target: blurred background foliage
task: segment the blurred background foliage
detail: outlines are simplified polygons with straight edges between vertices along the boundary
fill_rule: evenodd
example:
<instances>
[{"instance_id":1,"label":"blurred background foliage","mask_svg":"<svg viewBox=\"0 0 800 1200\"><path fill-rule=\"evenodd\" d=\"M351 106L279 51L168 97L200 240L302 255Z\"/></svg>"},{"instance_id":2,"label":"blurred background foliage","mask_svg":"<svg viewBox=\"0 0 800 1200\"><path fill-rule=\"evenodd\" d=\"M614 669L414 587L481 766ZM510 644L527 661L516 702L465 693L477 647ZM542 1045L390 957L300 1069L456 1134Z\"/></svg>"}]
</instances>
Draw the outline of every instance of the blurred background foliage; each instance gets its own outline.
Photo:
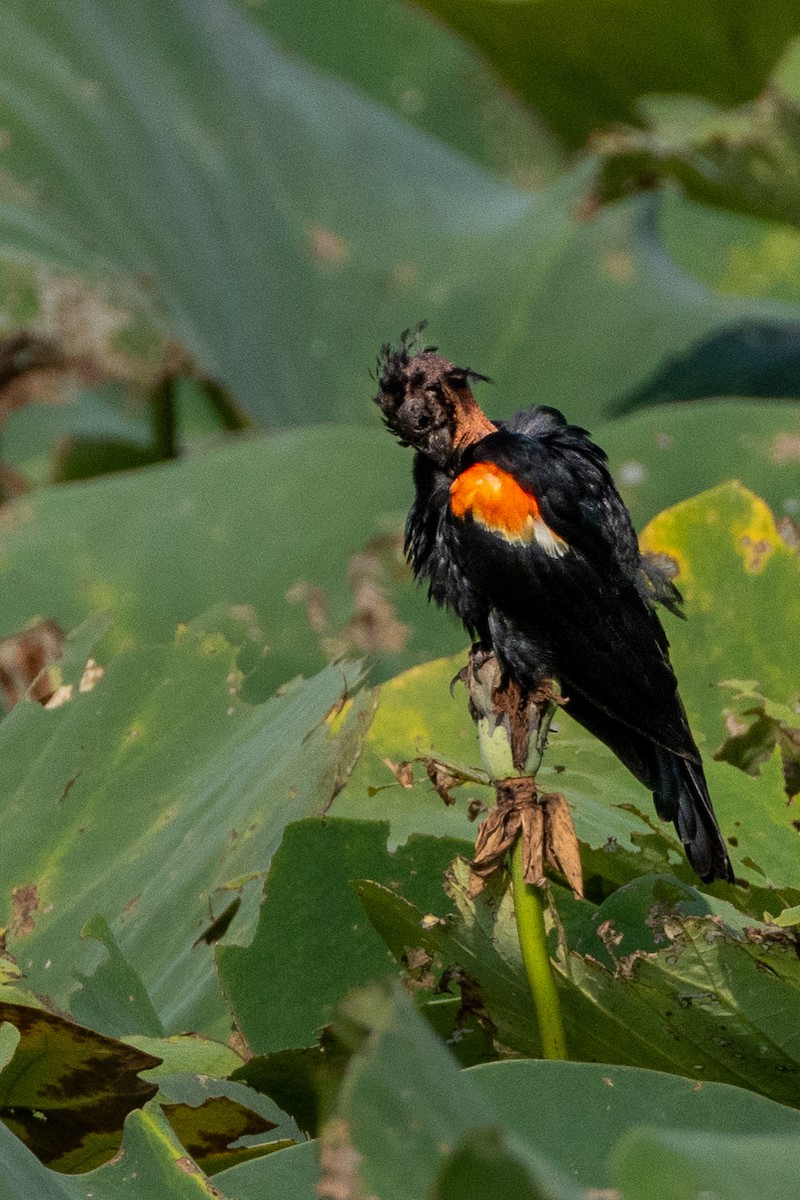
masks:
<instances>
[{"instance_id":1,"label":"blurred background foliage","mask_svg":"<svg viewBox=\"0 0 800 1200\"><path fill-rule=\"evenodd\" d=\"M493 377L482 399L498 417L544 401L598 434L638 524L666 505L733 476L759 492L782 518L800 513L800 465L795 400L800 391L800 238L796 189L800 18L787 3L671 6L462 0L418 7L395 0L350 5L142 0L113 13L105 0L36 6L5 0L0 93L0 330L3 335L0 459L5 497L33 492L13 517L1 567L17 579L0 614L0 634L45 614L70 628L97 608L112 606L151 637L219 602L254 602L273 649L260 692L341 652L372 653L380 676L458 646L459 634L425 613L399 565L397 535L409 496L409 464L377 426L368 372L379 345L424 318L444 353ZM167 474L139 473L84 489L52 492L49 485L178 458L187 460Z\"/></svg>"},{"instance_id":2,"label":"blurred background foliage","mask_svg":"<svg viewBox=\"0 0 800 1200\"><path fill-rule=\"evenodd\" d=\"M0 1118L11 1197L86 1195L83 1182L51 1171L97 1168L97 1196L127 1195L132 1171L161 1197L196 1195L187 1149L230 1199L314 1195L319 1175L308 1146L271 1152L317 1128L324 1099L335 1119L323 1131L323 1195L343 1195L336 1120L347 1121L375 1194L463 1198L465 1178L494 1180L474 1196L575 1197L591 1185L652 1198L651 1156L659 1155L667 1200L689 1179L726 1199L750 1194L771 1131L776 1195L795 1196L798 976L791 946L800 912L796 822L800 470L800 11L788 0L572 0L352 0L132 0L0 1L0 640L42 619L69 633L64 659L46 680L56 711L20 704L0 724L4 827ZM536 1063L497 1062L458 1076L429 1025L471 1066L506 1050L537 1054L509 915L440 891L441 870L475 835L464 804L444 809L421 760L438 755L474 802L486 800L467 711L446 692L465 638L412 587L401 551L412 464L380 427L370 375L379 346L424 319L443 354L492 377L479 396L492 416L550 403L597 436L647 546L675 560L692 619L668 624L683 690L742 886L701 893L644 792L604 749L564 718L547 768L575 803L590 899L554 894L566 941L554 948L574 1057L623 1063L607 1078L580 1061L544 1074ZM614 1098L616 1126L587 1151L518 1117L532 1094L582 1097ZM375 988L340 1006L328 1041L314 1038L350 986L393 975L411 945L420 1018L399 994ZM484 992L482 1013L434 989L467 964ZM64 1011L105 1037L77 1101L69 1091L87 1053ZM393 1120L415 1146L413 1177L380 1139ZM651 915L668 903L680 914L658 947ZM112 1082L159 1059L150 1088ZM608 920L624 934L617 960L596 932ZM644 1086L657 1130L624 1135L640 1122ZM0 641L3 693L8 672L21 643ZM659 1070L719 1081L693 1092ZM697 1138L674 1141L687 1102ZM43 1111L51 1138L48 1158L37 1123Z\"/></svg>"}]
</instances>

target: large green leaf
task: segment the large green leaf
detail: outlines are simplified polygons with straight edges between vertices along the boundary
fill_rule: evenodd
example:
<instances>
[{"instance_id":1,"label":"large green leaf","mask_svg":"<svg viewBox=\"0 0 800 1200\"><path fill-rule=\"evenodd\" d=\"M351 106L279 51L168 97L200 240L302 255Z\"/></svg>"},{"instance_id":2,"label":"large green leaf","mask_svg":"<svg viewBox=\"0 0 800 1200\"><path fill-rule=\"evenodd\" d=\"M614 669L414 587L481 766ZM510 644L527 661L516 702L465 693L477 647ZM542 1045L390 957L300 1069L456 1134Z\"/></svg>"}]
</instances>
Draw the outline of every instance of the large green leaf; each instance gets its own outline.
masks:
<instances>
[{"instance_id":1,"label":"large green leaf","mask_svg":"<svg viewBox=\"0 0 800 1200\"><path fill-rule=\"evenodd\" d=\"M651 1136L672 1141L679 1152L687 1152L696 1138L737 1138L742 1146L757 1138L772 1134L776 1149L785 1154L800 1131L799 1113L739 1088L681 1078L651 1071L592 1063L560 1063L532 1060L517 1060L491 1064L465 1072L456 1083L439 1050L435 1063L470 1116L462 1088L464 1083L482 1093L494 1112L494 1132L473 1129L459 1139L439 1173L439 1189L459 1183L459 1191L442 1190L435 1195L478 1196L482 1200L495 1200L503 1175L485 1177L480 1173L487 1159L498 1162L490 1144L520 1145L547 1158L580 1188L601 1190L618 1177L629 1147L639 1142L638 1127L645 1123L658 1132ZM389 1029L375 1029L374 1038L384 1043L367 1051L382 1058L387 1068L383 1078L371 1079L370 1101L379 1105L379 1118L386 1115L392 1086L400 1088L408 1077L414 1075L413 1096L419 1096L418 1112L425 1112L431 1090L420 1059L431 1054L430 1045L406 1013L398 1013ZM228 1171L216 1180L234 1200L256 1200L269 1187L277 1200L313 1197L317 1175L310 1145ZM403 1031L409 1046L400 1069L389 1075L388 1040ZM410 1170L418 1148L428 1155L424 1143L425 1123L421 1120L402 1144ZM379 1154L387 1132L379 1130L368 1152ZM397 1103L387 1120L403 1122L403 1110ZM439 1113L429 1119L435 1132L443 1130ZM472 1146L469 1175L462 1177L455 1174L464 1168ZM357 1137L366 1117L359 1111L355 1124ZM513 1153L506 1170L520 1167ZM362 1063L356 1062L353 1074L363 1072L363 1050ZM516 1187L530 1185L523 1173ZM648 1198L662 1195L653 1191L653 1178ZM383 1152L384 1168L390 1158Z\"/></svg>"},{"instance_id":2,"label":"large green leaf","mask_svg":"<svg viewBox=\"0 0 800 1200\"><path fill-rule=\"evenodd\" d=\"M379 344L425 316L447 353L493 375L501 386L497 408L506 413L537 400L559 403L585 422L617 395L641 383L664 359L734 315L771 313L769 306L718 299L666 269L651 227L638 219L641 206L579 219L588 174L582 167L535 195L513 188L348 86L275 49L251 18L224 0L145 2L119 10L107 0L57 1L44 13L18 0L5 0L0 113L6 130L0 233L11 248L112 279L136 291L136 310L148 299L170 335L184 341L204 371L223 380L243 407L262 425L305 423L331 417L371 420L366 371ZM517 4L503 12L541 8Z\"/></svg>"},{"instance_id":3,"label":"large green leaf","mask_svg":"<svg viewBox=\"0 0 800 1200\"><path fill-rule=\"evenodd\" d=\"M752 217L700 203L674 187L666 187L659 193L658 214L659 233L672 259L684 270L707 286L723 294L766 298L796 304L800 295L800 229L783 222ZM776 368L781 368L781 360L788 362L792 347L786 338L773 339L772 349ZM764 339L764 351L771 349ZM778 372L774 370L777 387Z\"/></svg>"},{"instance_id":4,"label":"large green leaf","mask_svg":"<svg viewBox=\"0 0 800 1200\"><path fill-rule=\"evenodd\" d=\"M299 672L312 674L332 655L373 647L385 673L461 644L461 636L448 632L434 612L427 613L401 562L400 531L411 498L410 463L378 426L374 428L322 428L245 441L180 464L29 496L7 507L0 558L0 577L4 583L0 613L0 632L11 633L39 615L53 617L67 630L98 610L114 612L111 645L117 650L139 639L160 641L171 637L175 625L218 603L253 606L253 642L244 666L258 669L260 697ZM386 592L392 606L381 610L358 599L354 567L361 571L361 591ZM262 657L259 624L270 651ZM371 616L382 618L366 628Z\"/></svg>"},{"instance_id":5,"label":"large green leaf","mask_svg":"<svg viewBox=\"0 0 800 1200\"><path fill-rule=\"evenodd\" d=\"M68 263L97 268L102 257L139 282L162 305L172 329L210 373L221 376L241 403L264 425L366 413L368 401L365 373L380 342L422 315L443 314L442 327L458 331L473 353L497 342L501 315L496 277L498 258L514 284L520 317L532 288L537 257L544 266L572 220L559 194L543 204L494 181L488 174L351 89L276 50L249 18L225 2L148 4L118 12L104 0L77 8L65 2L41 15L15 0L5 0L3 119L11 132L3 162L16 186L8 189L2 215L7 241ZM517 270L520 237L537 244L524 275ZM474 302L475 281L484 295Z\"/></svg>"},{"instance_id":6,"label":"large green leaf","mask_svg":"<svg viewBox=\"0 0 800 1200\"><path fill-rule=\"evenodd\" d=\"M0 1073L0 1117L47 1166L63 1172L84 1173L110 1160L119 1149L125 1117L132 1109L141 1107L156 1093L172 1126L185 1146L208 1174L264 1153L300 1135L270 1101L240 1084L185 1074L164 1076L165 1065L151 1051L165 1048L172 1059L170 1044L152 1040L147 1051L113 1040L49 1012L6 1002L0 1004L0 1021L18 1033L19 1041L13 1057ZM259 1143L233 1148L229 1144L246 1135L251 1143L257 1134ZM149 1082L142 1074L157 1075L157 1082ZM202 1054L199 1046L194 1051L195 1060Z\"/></svg>"},{"instance_id":7,"label":"large green leaf","mask_svg":"<svg viewBox=\"0 0 800 1200\"><path fill-rule=\"evenodd\" d=\"M227 1200L220 1191L213 1187L177 1140L158 1104L154 1102L130 1114L126 1124L122 1152L113 1162L85 1175L75 1177L56 1173L43 1166L16 1137L0 1124L0 1145L4 1167L0 1177L0 1200L87 1200L87 1195L99 1200L127 1200L135 1186L143 1196L169 1200Z\"/></svg>"},{"instance_id":8,"label":"large green leaf","mask_svg":"<svg viewBox=\"0 0 800 1200\"><path fill-rule=\"evenodd\" d=\"M479 53L415 7L396 0L358 0L343 7L334 0L308 0L292 3L287 0L254 5L238 0L239 6L286 49L343 80L351 82L399 116L524 187L541 186L564 164L557 138L530 111L515 102Z\"/></svg>"},{"instance_id":9,"label":"large green leaf","mask_svg":"<svg viewBox=\"0 0 800 1200\"><path fill-rule=\"evenodd\" d=\"M721 112L715 105L689 97L650 97L641 107L649 123L649 130L624 132L607 136L603 142L604 163L600 187L605 199L625 195L642 180L651 187L654 177L675 177L696 200L754 216L785 222L796 227L800 221L797 163L800 150L800 40L792 43L769 88L753 103L733 111Z\"/></svg>"},{"instance_id":10,"label":"large green leaf","mask_svg":"<svg viewBox=\"0 0 800 1200\"><path fill-rule=\"evenodd\" d=\"M641 526L664 509L730 479L737 479L767 502L777 517L796 517L800 511L800 404L729 399L678 405L663 404L652 410L641 411L593 431L608 454L613 475L637 526Z\"/></svg>"},{"instance_id":11,"label":"large green leaf","mask_svg":"<svg viewBox=\"0 0 800 1200\"><path fill-rule=\"evenodd\" d=\"M800 1012L800 975L792 939L751 920L749 931L737 911L680 887L674 879L648 876L604 902L595 913L584 903L577 912L569 894L555 893L562 928L552 944L569 1054L578 1061L616 1062L748 1087L783 1103L798 1106L794 1079L800 1064L794 1032ZM430 988L460 979L465 1020L488 1025L498 1045L525 1055L540 1056L541 1048L518 942L510 892L476 900L469 897L465 870L457 869L450 885L458 915L432 925L415 906L374 883L362 882L358 891L371 918L397 956L407 956L411 947L426 954L433 971ZM612 955L611 967L599 961Z\"/></svg>"},{"instance_id":12,"label":"large green leaf","mask_svg":"<svg viewBox=\"0 0 800 1200\"><path fill-rule=\"evenodd\" d=\"M796 1136L791 1138L765 1135L749 1137L667 1132L645 1129L630 1134L616 1150L611 1171L612 1180L621 1187L627 1200L684 1200L686 1196L713 1195L716 1200L748 1200L756 1194L774 1200L792 1200L796 1196L798 1173L800 1169L800 1145ZM658 1179L657 1198L652 1184Z\"/></svg>"},{"instance_id":13,"label":"large green leaf","mask_svg":"<svg viewBox=\"0 0 800 1200\"><path fill-rule=\"evenodd\" d=\"M580 146L597 127L635 118L638 97L652 92L695 92L723 105L749 100L760 91L788 36L800 32L800 21L795 10L780 0L767 0L757 6L745 0L721 6L710 0L677 0L666 7L651 0L580 0L565 6L554 0L520 0L512 5L498 0L420 0L429 11L441 17L481 49L502 76L534 110L539 111L572 147Z\"/></svg>"},{"instance_id":14,"label":"large green leaf","mask_svg":"<svg viewBox=\"0 0 800 1200\"><path fill-rule=\"evenodd\" d=\"M426 911L444 912L450 907L442 888L443 871L465 844L451 839L413 838L391 856L386 849L387 824L311 818L288 826L266 881L256 936L248 947L222 946L216 955L222 982L238 1026L255 1054L311 1045L333 1007L351 987L396 971L383 943L370 926L349 884L351 880L369 877L410 893ZM239 1077L250 1079L250 1066Z\"/></svg>"},{"instance_id":15,"label":"large green leaf","mask_svg":"<svg viewBox=\"0 0 800 1200\"><path fill-rule=\"evenodd\" d=\"M266 1158L236 1166L221 1173L215 1179L215 1184L224 1190L225 1200L265 1200L266 1195L271 1200L318 1200L317 1144L306 1142L271 1155Z\"/></svg>"},{"instance_id":16,"label":"large green leaf","mask_svg":"<svg viewBox=\"0 0 800 1200\"><path fill-rule=\"evenodd\" d=\"M342 1038L352 1037L356 1050L339 1093L334 1112L322 1134L322 1194L326 1179L345 1178L348 1165L354 1189L360 1184L368 1194L391 1196L397 1200L415 1200L429 1194L451 1196L453 1191L433 1192L432 1186L453 1154L460 1159L460 1140L496 1130L504 1171L514 1164L517 1187L522 1180L528 1189L518 1194L542 1200L577 1200L577 1191L544 1155L502 1132L498 1112L465 1071L460 1073L454 1060L433 1035L400 989L374 988L353 994L343 1006L339 1025Z\"/></svg>"},{"instance_id":17,"label":"large green leaf","mask_svg":"<svg viewBox=\"0 0 800 1200\"><path fill-rule=\"evenodd\" d=\"M113 933L104 917L96 913L81 930L82 938L93 938L103 946L107 953L107 959L98 963L91 975L86 975L73 967L73 973L80 985L71 995L70 1008L75 1019L92 1028L101 1029L112 1037L136 1034L157 1037L163 1033L163 1028L144 984L121 950Z\"/></svg>"},{"instance_id":18,"label":"large green leaf","mask_svg":"<svg viewBox=\"0 0 800 1200\"><path fill-rule=\"evenodd\" d=\"M677 581L687 601L689 620L679 623L667 613L664 618L672 644L672 656L681 684L681 690L706 759L709 782L723 830L730 841L737 872L756 883L760 876L775 885L798 886L798 832L786 803L777 748L758 780L725 763L708 761L708 752L715 752L730 733L725 721L731 694L719 685L730 679L754 680L777 703L788 704L796 697L800 675L800 651L796 636L800 614L800 562L796 553L782 541L767 505L737 484L729 484L673 507L654 519L642 535L645 548L673 559L678 570Z\"/></svg>"},{"instance_id":19,"label":"large green leaf","mask_svg":"<svg viewBox=\"0 0 800 1200\"><path fill-rule=\"evenodd\" d=\"M519 1060L489 1064L471 1070L470 1075L503 1115L506 1127L550 1156L564 1172L585 1188L608 1186L606 1157L622 1136L643 1122L662 1131L672 1130L680 1142L685 1130L744 1138L764 1134L782 1135L786 1141L800 1134L800 1113L738 1087L709 1083L698 1086L697 1081L640 1069L592 1063L558 1063L541 1060Z\"/></svg>"},{"instance_id":20,"label":"large green leaf","mask_svg":"<svg viewBox=\"0 0 800 1200\"><path fill-rule=\"evenodd\" d=\"M13 1026L21 1036L13 1057L0 1073L0 1117L43 1161L62 1171L86 1171L110 1158L118 1150L125 1116L134 1108L140 1107L155 1094L155 1086L141 1079L138 1072L157 1065L159 1060L146 1053L112 1040L48 1012L13 1004L1 1003L0 1020Z\"/></svg>"},{"instance_id":21,"label":"large green leaf","mask_svg":"<svg viewBox=\"0 0 800 1200\"><path fill-rule=\"evenodd\" d=\"M290 1146L300 1139L299 1131L267 1098L239 1083L186 1074L160 1078L158 1098L173 1129L192 1157L206 1174L214 1175L239 1163L263 1157Z\"/></svg>"},{"instance_id":22,"label":"large green leaf","mask_svg":"<svg viewBox=\"0 0 800 1200\"><path fill-rule=\"evenodd\" d=\"M0 725L4 835L0 859L7 884L4 920L9 926L9 945L25 971L28 985L64 1004L74 987L73 967L90 967L109 952L78 938L88 918L100 912L112 930L122 954L144 984L165 1031L191 1029L228 1035L229 1023L214 972L212 943L235 916L229 937L250 935L261 880L287 821L325 809L358 750L366 701L358 698L335 732L326 718L340 705L355 676L339 664L306 683L295 682L278 697L253 707L241 699L235 647L224 636L246 642L250 620L219 612L182 630L167 645L137 644L104 664L106 672L89 691L78 688L92 630L74 641L61 668L65 702L50 712L31 702L18 705ZM142 1032L141 1021L132 1013L130 1032Z\"/></svg>"},{"instance_id":23,"label":"large green leaf","mask_svg":"<svg viewBox=\"0 0 800 1200\"><path fill-rule=\"evenodd\" d=\"M677 570L676 580L685 598L689 620L679 623L668 614L664 615L673 645L673 656L689 711L697 714L702 732L711 740L721 741L725 732L721 713L727 698L717 688L722 681L733 678L758 680L775 701L787 703L796 695L800 668L800 649L794 635L800 621L800 562L796 553L781 539L772 514L764 501L734 482L717 488L672 507L653 519L641 536L644 549L670 557Z\"/></svg>"}]
</instances>

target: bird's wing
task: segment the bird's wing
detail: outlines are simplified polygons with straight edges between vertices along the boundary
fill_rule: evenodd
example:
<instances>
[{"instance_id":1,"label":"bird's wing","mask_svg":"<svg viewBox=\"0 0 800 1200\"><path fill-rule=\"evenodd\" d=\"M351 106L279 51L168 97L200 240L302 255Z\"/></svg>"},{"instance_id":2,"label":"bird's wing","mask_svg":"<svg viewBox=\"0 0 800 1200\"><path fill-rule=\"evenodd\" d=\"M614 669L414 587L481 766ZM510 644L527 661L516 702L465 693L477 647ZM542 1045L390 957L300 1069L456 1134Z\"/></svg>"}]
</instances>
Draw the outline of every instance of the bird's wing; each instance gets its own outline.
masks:
<instances>
[{"instance_id":1,"label":"bird's wing","mask_svg":"<svg viewBox=\"0 0 800 1200\"><path fill-rule=\"evenodd\" d=\"M566 549L553 555L536 539L511 538L484 521L459 518L451 508L449 525L458 543L453 552L489 605L506 616L510 650L519 662L528 648L536 665L549 656L567 694L573 689L609 716L683 756L694 759L698 755L677 693L677 683L668 659L668 642L656 614L641 590L638 544L629 517L604 464L604 457L581 430L559 425L537 438L505 429L473 446L469 464L492 464L533 498L542 521Z\"/></svg>"}]
</instances>

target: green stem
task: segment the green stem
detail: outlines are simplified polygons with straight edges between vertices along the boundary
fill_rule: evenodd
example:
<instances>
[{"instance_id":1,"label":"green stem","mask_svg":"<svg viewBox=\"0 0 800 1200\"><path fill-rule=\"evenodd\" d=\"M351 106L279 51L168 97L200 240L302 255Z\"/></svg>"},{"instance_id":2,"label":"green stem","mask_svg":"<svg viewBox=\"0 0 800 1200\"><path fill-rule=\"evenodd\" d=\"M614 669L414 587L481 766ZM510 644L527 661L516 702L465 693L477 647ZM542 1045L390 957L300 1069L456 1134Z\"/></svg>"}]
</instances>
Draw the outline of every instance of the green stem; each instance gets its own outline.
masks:
<instances>
[{"instance_id":1,"label":"green stem","mask_svg":"<svg viewBox=\"0 0 800 1200\"><path fill-rule=\"evenodd\" d=\"M522 840L518 837L512 849L511 861L512 890L517 928L523 962L534 1002L540 1033L544 1059L565 1060L568 1056L559 1000L547 945L541 889L525 883L523 872Z\"/></svg>"},{"instance_id":2,"label":"green stem","mask_svg":"<svg viewBox=\"0 0 800 1200\"><path fill-rule=\"evenodd\" d=\"M568 1058L559 999L547 945L541 890L525 883L521 837L517 837L510 855L513 903L522 958L532 997L540 1033L544 1058L562 1060ZM512 776L526 775L534 778L542 762L548 731L557 707L553 702L539 713L539 724L532 731L532 743L523 772L515 770L509 737L505 725L499 720L496 710L488 709L485 690L475 689L471 696L475 705L481 702L484 706L477 718L478 739L483 764L492 782Z\"/></svg>"}]
</instances>

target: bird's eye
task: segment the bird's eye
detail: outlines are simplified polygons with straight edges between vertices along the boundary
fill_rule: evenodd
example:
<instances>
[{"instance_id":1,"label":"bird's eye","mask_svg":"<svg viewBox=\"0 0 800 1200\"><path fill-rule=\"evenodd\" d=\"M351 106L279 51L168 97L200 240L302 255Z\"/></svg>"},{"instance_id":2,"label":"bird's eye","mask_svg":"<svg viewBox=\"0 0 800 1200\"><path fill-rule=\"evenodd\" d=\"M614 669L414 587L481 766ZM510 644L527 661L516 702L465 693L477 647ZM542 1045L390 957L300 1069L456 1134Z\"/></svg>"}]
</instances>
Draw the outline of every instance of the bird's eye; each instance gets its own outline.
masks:
<instances>
[{"instance_id":1,"label":"bird's eye","mask_svg":"<svg viewBox=\"0 0 800 1200\"><path fill-rule=\"evenodd\" d=\"M430 428L431 422L431 417L427 414L424 413L419 415L416 421L416 429L420 432L425 432Z\"/></svg>"}]
</instances>

